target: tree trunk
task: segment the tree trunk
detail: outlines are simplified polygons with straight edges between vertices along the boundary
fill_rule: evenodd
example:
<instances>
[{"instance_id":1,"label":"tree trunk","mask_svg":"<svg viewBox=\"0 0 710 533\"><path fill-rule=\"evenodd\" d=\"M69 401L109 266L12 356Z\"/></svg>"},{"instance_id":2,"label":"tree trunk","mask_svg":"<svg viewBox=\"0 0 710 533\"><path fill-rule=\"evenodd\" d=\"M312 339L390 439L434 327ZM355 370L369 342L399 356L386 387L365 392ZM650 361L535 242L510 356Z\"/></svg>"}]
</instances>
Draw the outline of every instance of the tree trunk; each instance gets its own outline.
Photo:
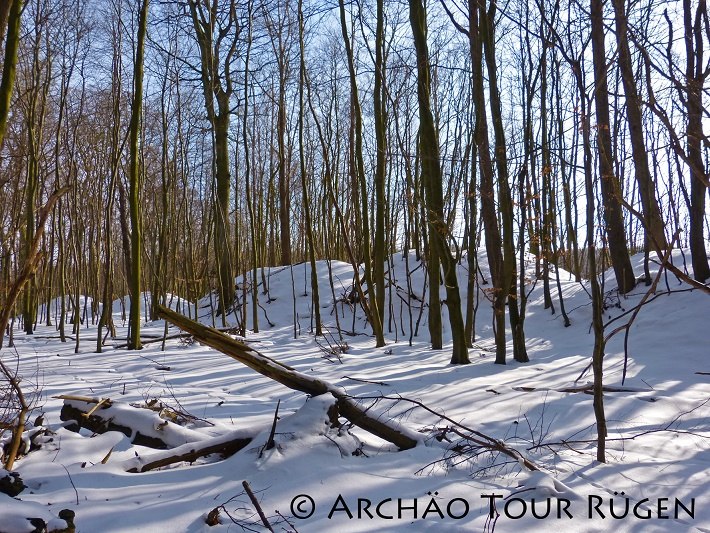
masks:
<instances>
[{"instance_id":1,"label":"tree trunk","mask_svg":"<svg viewBox=\"0 0 710 533\"><path fill-rule=\"evenodd\" d=\"M320 337L323 333L320 312L320 303L313 230L310 201L306 176L306 170L304 136L305 104L304 95L306 75L304 36L304 26L302 6L302 0L298 0L300 67L298 131L300 168L303 204L302 208L304 213L305 223L306 241L310 263L311 298L313 315L315 319L315 335Z\"/></svg>"},{"instance_id":2,"label":"tree trunk","mask_svg":"<svg viewBox=\"0 0 710 533\"><path fill-rule=\"evenodd\" d=\"M375 306L380 324L384 324L385 300L385 278L384 274L387 249L385 235L385 222L386 196L385 192L386 168L386 139L387 117L385 107L385 66L384 49L385 45L384 26L384 0L377 0L376 15L374 90L374 111L376 146L376 159L374 176L375 210L374 255L373 275Z\"/></svg>"},{"instance_id":3,"label":"tree trunk","mask_svg":"<svg viewBox=\"0 0 710 533\"><path fill-rule=\"evenodd\" d=\"M184 330L194 335L200 342L209 346L242 363L263 375L293 389L315 396L331 393L338 401L338 408L343 416L359 427L403 449L409 449L417 446L417 441L404 431L362 408L339 387L297 371L260 353L252 348L212 328L206 327L160 305L158 311L159 315Z\"/></svg>"},{"instance_id":4,"label":"tree trunk","mask_svg":"<svg viewBox=\"0 0 710 533\"><path fill-rule=\"evenodd\" d=\"M228 20L222 25L216 20L218 5L217 1L208 4L202 0L188 0L190 12L200 52L201 65L200 72L207 116L214 134L214 185L213 234L218 283L219 305L218 309L224 322L227 311L233 304L235 295L234 272L230 242L230 228L229 205L231 180L230 176L229 149L230 102L234 90L231 69L231 63L234 57L240 26L236 20L236 8L234 0L230 0ZM220 45L227 46L228 50L225 57L220 57ZM231 41L224 41L232 32ZM214 39L214 32L218 32L218 39Z\"/></svg>"},{"instance_id":5,"label":"tree trunk","mask_svg":"<svg viewBox=\"0 0 710 533\"><path fill-rule=\"evenodd\" d=\"M643 135L641 102L638 93L634 77L632 60L628 40L628 20L626 14L624 0L612 0L614 9L616 30L615 34L619 56L618 61L625 94L628 126L636 179L639 189L644 216L646 223L646 231L652 248L658 251L665 250L668 246L664 232L664 224L656 196L656 185L650 173L648 158Z\"/></svg>"},{"instance_id":6,"label":"tree trunk","mask_svg":"<svg viewBox=\"0 0 710 533\"><path fill-rule=\"evenodd\" d=\"M141 319L140 312L141 302L140 294L142 251L142 217L140 205L139 138L141 122L143 91L144 52L147 27L147 20L149 0L143 0L139 16L136 57L134 67L134 88L131 118L129 128L129 146L130 150L129 173L129 201L131 228L131 281L130 294L131 298L130 311L128 349L133 350L138 350L142 348L140 337L140 325ZM111 305L106 301L104 305Z\"/></svg>"},{"instance_id":7,"label":"tree trunk","mask_svg":"<svg viewBox=\"0 0 710 533\"><path fill-rule=\"evenodd\" d=\"M479 9L476 1L470 1L468 16L469 22L468 35L473 75L472 88L475 117L474 135L479 156L480 178L481 212L484 228L486 250L492 283L493 320L496 348L495 364L506 364L505 305L510 285L504 282L503 256L501 251L502 243L496 210L493 163L491 159L487 120L483 67L483 39L479 19Z\"/></svg>"},{"instance_id":8,"label":"tree trunk","mask_svg":"<svg viewBox=\"0 0 710 533\"><path fill-rule=\"evenodd\" d=\"M354 162L353 189L358 191L361 212L363 263L367 287L369 292L374 295L370 238L369 213L366 189L365 165L363 157L362 124L362 116L357 87L357 76L352 48L348 37L346 20L345 15L344 0L339 0L339 6L341 29L347 57L351 92L351 100L353 111L353 125L354 143L353 150ZM376 340L377 348L385 345L382 322L380 318L380 312L377 306L377 299L373 297L368 304L371 311L371 324Z\"/></svg>"},{"instance_id":9,"label":"tree trunk","mask_svg":"<svg viewBox=\"0 0 710 533\"><path fill-rule=\"evenodd\" d=\"M687 110L687 122L686 131L688 160L690 164L690 244L694 278L698 281L703 282L710 278L710 269L705 242L705 207L708 176L703 163L701 144L703 138L703 106L702 101L704 80L707 74L703 60L703 24L707 24L707 7L706 0L698 0L694 24L692 20L692 0L683 0L684 20L684 37L686 50Z\"/></svg>"},{"instance_id":10,"label":"tree trunk","mask_svg":"<svg viewBox=\"0 0 710 533\"><path fill-rule=\"evenodd\" d=\"M521 311L516 293L515 273L516 261L513 233L513 204L510 190L506 143L502 115L502 104L497 79L497 67L495 53L495 31L494 24L496 9L496 2L492 2L487 13L484 9L485 3L480 0L480 35L484 42L485 58L489 80L490 106L495 138L495 159L498 172L498 199L502 225L503 256L502 263L502 286L505 290L501 297L507 298L513 341L514 359L519 362L529 362L525 344L524 325L524 315Z\"/></svg>"},{"instance_id":11,"label":"tree trunk","mask_svg":"<svg viewBox=\"0 0 710 533\"><path fill-rule=\"evenodd\" d=\"M420 126L419 145L421 155L422 175L426 196L427 212L431 249L435 250L441 262L443 269L447 300L447 306L453 343L451 364L470 364L469 359L456 270L456 262L448 245L448 230L443 211L443 192L442 187L443 177L441 171L438 138L431 109L430 94L431 84L427 38L427 29L426 12L421 0L409 0L410 19L416 50L418 76L417 81ZM430 291L438 293L438 281L434 284L434 267L438 271L438 265L430 268ZM430 307L430 322L433 311Z\"/></svg>"},{"instance_id":12,"label":"tree trunk","mask_svg":"<svg viewBox=\"0 0 710 533\"><path fill-rule=\"evenodd\" d=\"M12 94L15 78L17 59L17 53L19 45L20 35L20 26L22 7L22 0L8 0L3 3L5 9L10 4L7 21L7 39L5 45L5 53L2 71L2 79L0 83L0 149L2 147L7 125L7 121L9 114Z\"/></svg>"},{"instance_id":13,"label":"tree trunk","mask_svg":"<svg viewBox=\"0 0 710 533\"><path fill-rule=\"evenodd\" d=\"M614 171L610 129L606 58L605 52L603 13L603 0L591 0L590 8L591 16L591 35L595 85L595 107L596 111L600 177L602 197L604 208L604 216L611 260L619 290L623 295L632 290L636 284L627 246L622 211L622 193L620 183Z\"/></svg>"}]
</instances>

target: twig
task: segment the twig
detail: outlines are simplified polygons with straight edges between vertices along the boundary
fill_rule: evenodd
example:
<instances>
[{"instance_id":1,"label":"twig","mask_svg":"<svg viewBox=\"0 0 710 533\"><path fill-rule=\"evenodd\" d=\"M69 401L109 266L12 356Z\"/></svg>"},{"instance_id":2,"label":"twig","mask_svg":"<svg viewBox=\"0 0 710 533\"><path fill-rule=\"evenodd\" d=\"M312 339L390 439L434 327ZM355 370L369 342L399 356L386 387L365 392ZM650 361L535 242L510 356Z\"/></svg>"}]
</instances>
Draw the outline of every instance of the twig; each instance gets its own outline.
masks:
<instances>
[{"instance_id":1,"label":"twig","mask_svg":"<svg viewBox=\"0 0 710 533\"><path fill-rule=\"evenodd\" d=\"M666 431L678 434L690 435L710 439L710 434L706 435L691 431L672 429L670 428L684 416L690 414L704 406L710 402L709 398L692 409L680 413L664 426L660 428L650 429L628 437L607 438L605 442L621 442L633 440L639 437L647 435ZM570 444L589 444L596 443L598 439L589 439L575 440L563 439L562 441L547 443L543 443L526 448L529 451L543 447L560 446L569 447Z\"/></svg>"},{"instance_id":2,"label":"twig","mask_svg":"<svg viewBox=\"0 0 710 533\"><path fill-rule=\"evenodd\" d=\"M509 447L502 441L489 436L466 426L438 412L419 401L397 395L398 396L378 396L377 398L411 403L440 418L450 423L453 427L448 429L453 433L466 440L489 450L501 452L521 464L530 471L536 471L540 469L530 460L516 450ZM354 399L366 399L363 397L353 398ZM467 433L460 432L459 427Z\"/></svg>"},{"instance_id":3,"label":"twig","mask_svg":"<svg viewBox=\"0 0 710 533\"><path fill-rule=\"evenodd\" d=\"M273 533L274 531L270 524L253 492L252 491L250 486L245 479L242 483L246 493L250 499L256 510L262 522L267 529Z\"/></svg>"},{"instance_id":4,"label":"twig","mask_svg":"<svg viewBox=\"0 0 710 533\"><path fill-rule=\"evenodd\" d=\"M269 450L275 448L275 439L274 441L276 426L279 418L278 416L280 404L280 399L278 400L270 433L266 443L260 452L259 457L262 458L264 450Z\"/></svg>"},{"instance_id":5,"label":"twig","mask_svg":"<svg viewBox=\"0 0 710 533\"><path fill-rule=\"evenodd\" d=\"M571 387L556 389L519 386L513 387L513 390L521 392L551 391L565 393L591 393L595 387L591 384L579 387ZM603 386L603 392L651 392L638 388L629 388L609 386Z\"/></svg>"},{"instance_id":6,"label":"twig","mask_svg":"<svg viewBox=\"0 0 710 533\"><path fill-rule=\"evenodd\" d=\"M67 474L71 484L74 490L76 499L76 505L79 505L79 498L78 491L74 483L71 475L68 470L64 464L61 464L62 468L63 467Z\"/></svg>"},{"instance_id":7,"label":"twig","mask_svg":"<svg viewBox=\"0 0 710 533\"><path fill-rule=\"evenodd\" d=\"M343 376L343 379L348 379L354 381L365 383L374 384L384 386L391 386L387 383L383 382L366 380L364 379L355 378L345 375L347 376Z\"/></svg>"},{"instance_id":8,"label":"twig","mask_svg":"<svg viewBox=\"0 0 710 533\"><path fill-rule=\"evenodd\" d=\"M91 416L94 412L105 405L108 407L112 406L111 405L111 400L107 398L104 398L93 406L88 412L82 414L82 416L86 417L87 418Z\"/></svg>"},{"instance_id":9,"label":"twig","mask_svg":"<svg viewBox=\"0 0 710 533\"><path fill-rule=\"evenodd\" d=\"M677 230L663 258L662 264L659 268L655 278L649 289L636 307L629 321L623 326L618 327L606 336L604 340L604 346L617 332L625 330L624 341L624 363L621 383L624 384L627 372L628 364L628 339L631 326L635 320L643 305L655 291L662 274L664 265L667 266L671 263L668 262L672 249L673 245L679 237L680 230Z\"/></svg>"},{"instance_id":10,"label":"twig","mask_svg":"<svg viewBox=\"0 0 710 533\"><path fill-rule=\"evenodd\" d=\"M283 515L277 510L275 512L288 526L292 528L292 533L298 533L298 532L294 525Z\"/></svg>"}]
</instances>

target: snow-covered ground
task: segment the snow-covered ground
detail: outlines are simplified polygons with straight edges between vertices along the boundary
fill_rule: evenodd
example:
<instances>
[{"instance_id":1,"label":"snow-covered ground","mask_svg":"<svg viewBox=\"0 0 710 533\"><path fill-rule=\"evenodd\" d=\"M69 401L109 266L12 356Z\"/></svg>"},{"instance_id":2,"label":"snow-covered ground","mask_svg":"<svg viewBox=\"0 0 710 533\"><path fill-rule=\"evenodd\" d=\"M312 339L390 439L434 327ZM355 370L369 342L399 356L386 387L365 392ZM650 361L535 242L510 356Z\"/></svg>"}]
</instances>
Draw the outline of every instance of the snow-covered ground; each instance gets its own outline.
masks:
<instances>
[{"instance_id":1,"label":"snow-covered ground","mask_svg":"<svg viewBox=\"0 0 710 533\"><path fill-rule=\"evenodd\" d=\"M325 262L318 263L322 317L328 327L325 339L312 336L308 265L266 271L270 297L260 293L260 333L247 332L246 342L255 349L306 374L340 386L380 416L419 433L421 444L404 452L360 429L331 429L327 423L328 400L290 390L210 348L180 339L149 343L140 353L109 347L101 354L94 353L96 327L83 323L79 353L74 354L74 342L60 343L54 327L41 326L33 337L16 332L16 350L3 348L3 360L14 365L18 356L25 389L40 391L31 421L42 411L45 423L55 434L15 465L27 488L15 500L0 493L0 531L32 531L26 517L41 517L57 528L60 509L73 509L77 531L92 532L265 530L241 483L246 479L275 531L644 531L710 531L710 430L709 295L681 283L670 273L659 282L656 297L642 308L630 330L628 370L622 392L607 392L604 399L609 428L606 465L595 462L595 427L591 394L559 391L591 383L591 306L585 288L562 273L562 293L572 325L565 329L554 284L556 315L543 308L541 281L531 293L525 326L531 363L494 365L490 305L482 299L477 317L477 338L469 366L451 366L449 349L430 351L425 309L411 346L408 338L419 317L420 302L408 295L405 267L412 271L412 293L422 298L423 270L411 255L406 262L399 254L393 260L391 307L386 314L387 346L377 349L361 313L342 300L334 306ZM97 435L64 429L59 415L63 402L57 395L81 395L140 405L154 398L189 416L185 440L213 437L237 430L256 435L250 445L227 459L211 457L143 473L129 473L126 466L157 453L116 432ZM541 467L530 473L504 455L447 445L432 437L452 423L411 402L386 399L400 397L419 402L465 427L504 441ZM624 359L623 331L608 342L605 360L605 385L621 388ZM626 322L648 288L642 284L605 313L610 330ZM351 266L332 262L336 300L352 288ZM108 342L117 346L126 342L120 304L113 307L120 338ZM278 400L280 405L274 448L265 450ZM143 335L163 335L163 321L144 324ZM199 302L202 323L211 324L207 299ZM205 517L218 507L220 524L208 527ZM341 341L334 324L337 312L343 334ZM613 288L613 276L607 274L605 289ZM642 257L633 258L640 276ZM680 251L673 260L682 266ZM445 339L450 340L444 316ZM497 512L490 518L491 501Z\"/></svg>"}]
</instances>

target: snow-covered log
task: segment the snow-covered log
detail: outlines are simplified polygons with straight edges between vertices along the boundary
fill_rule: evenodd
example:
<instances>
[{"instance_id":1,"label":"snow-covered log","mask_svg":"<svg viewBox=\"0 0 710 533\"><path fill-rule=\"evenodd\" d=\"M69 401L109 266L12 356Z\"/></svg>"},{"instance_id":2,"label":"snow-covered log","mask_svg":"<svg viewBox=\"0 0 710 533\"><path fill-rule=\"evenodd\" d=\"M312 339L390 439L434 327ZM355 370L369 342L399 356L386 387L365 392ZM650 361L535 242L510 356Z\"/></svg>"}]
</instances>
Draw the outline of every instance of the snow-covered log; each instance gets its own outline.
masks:
<instances>
[{"instance_id":1,"label":"snow-covered log","mask_svg":"<svg viewBox=\"0 0 710 533\"><path fill-rule=\"evenodd\" d=\"M119 431L131 439L134 444L160 449L173 448L187 443L196 442L204 439L205 435L162 418L155 412L148 409L137 408L127 404L113 401L109 399L103 399L75 396L62 395L57 398L65 400L60 415L61 421L73 421L77 424L68 426L68 429L86 428L97 433L103 433L107 431Z\"/></svg>"},{"instance_id":2,"label":"snow-covered log","mask_svg":"<svg viewBox=\"0 0 710 533\"><path fill-rule=\"evenodd\" d=\"M217 437L207 438L202 441L185 444L176 448L156 453L146 457L137 457L129 460L123 465L126 471L134 473L144 472L182 462L192 462L199 458L218 453L224 456L230 456L247 446L254 438L248 431L232 431Z\"/></svg>"}]
</instances>

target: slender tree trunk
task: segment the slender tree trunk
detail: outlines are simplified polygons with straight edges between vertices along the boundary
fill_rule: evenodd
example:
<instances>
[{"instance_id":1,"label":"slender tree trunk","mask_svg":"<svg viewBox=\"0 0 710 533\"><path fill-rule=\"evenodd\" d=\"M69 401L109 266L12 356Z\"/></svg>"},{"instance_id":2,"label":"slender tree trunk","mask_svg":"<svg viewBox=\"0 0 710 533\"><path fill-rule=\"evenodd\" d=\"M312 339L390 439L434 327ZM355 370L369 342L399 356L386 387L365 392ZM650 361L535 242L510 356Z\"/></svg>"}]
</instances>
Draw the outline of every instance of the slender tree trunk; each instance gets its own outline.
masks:
<instances>
[{"instance_id":1,"label":"slender tree trunk","mask_svg":"<svg viewBox=\"0 0 710 533\"><path fill-rule=\"evenodd\" d=\"M698 0L694 21L693 23L692 7L694 3L690 0L683 0L684 24L684 36L686 52L687 108L686 142L688 159L690 164L690 245L694 279L703 282L710 278L710 269L705 242L705 227L706 215L705 210L708 176L703 161L701 143L704 138L703 129L703 105L702 101L704 80L708 74L703 61L704 49L703 31L708 23L706 0Z\"/></svg>"},{"instance_id":2,"label":"slender tree trunk","mask_svg":"<svg viewBox=\"0 0 710 533\"><path fill-rule=\"evenodd\" d=\"M253 3L249 2L249 11L247 48L245 62L244 87L243 101L245 110L242 124L243 132L243 138L245 157L245 167L244 171L246 199L249 222L251 242L252 276L252 324L254 333L259 333L258 314L258 306L257 257L257 238L256 234L254 208L255 198L253 197L251 184L252 178L249 141L248 136L248 120L249 88L248 84L250 56L252 39L252 19L251 12ZM246 287L246 273L247 269L245 267L242 282L244 287ZM246 307L246 300L241 303ZM246 329L246 324L244 320L244 332Z\"/></svg>"},{"instance_id":3,"label":"slender tree trunk","mask_svg":"<svg viewBox=\"0 0 710 533\"><path fill-rule=\"evenodd\" d=\"M287 170L287 161L286 130L287 126L286 103L287 57L284 48L280 45L278 58L279 72L279 86L277 120L278 168L279 227L280 247L280 264L283 266L292 264L291 239L291 204L289 180L289 174Z\"/></svg>"},{"instance_id":4,"label":"slender tree trunk","mask_svg":"<svg viewBox=\"0 0 710 533\"><path fill-rule=\"evenodd\" d=\"M231 69L231 64L236 53L240 26L236 19L236 6L234 0L229 0L228 19L222 26L217 20L218 1L206 3L202 0L188 0L190 12L200 52L202 86L208 119L213 130L214 146L214 189L213 234L219 291L219 309L224 323L228 309L233 305L235 295L234 272L230 242L231 238L229 208L231 177L230 178L229 145L230 101L234 90ZM229 49L223 58L220 54L220 44ZM224 41L232 32L231 41ZM212 35L217 32L217 41Z\"/></svg>"},{"instance_id":5,"label":"slender tree trunk","mask_svg":"<svg viewBox=\"0 0 710 533\"><path fill-rule=\"evenodd\" d=\"M23 254L27 259L34 236L36 204L40 193L40 161L42 150L44 125L46 114L46 105L49 89L52 57L41 58L41 51L42 41L47 30L44 20L44 13L38 9L33 20L34 38L32 49L31 76L29 82L28 96L29 100L26 122L27 128L27 153L28 151L25 191L25 225L23 235ZM36 279L34 275L29 279L23 295L22 304L23 322L25 333L33 334L37 319L38 293Z\"/></svg>"},{"instance_id":6,"label":"slender tree trunk","mask_svg":"<svg viewBox=\"0 0 710 533\"><path fill-rule=\"evenodd\" d=\"M605 36L603 18L603 0L591 0L590 6L591 18L591 35L595 85L595 103L597 123L597 140L602 198L604 206L604 216L611 260L619 290L623 295L633 289L636 284L626 240L622 209L622 193L619 179L615 176L611 141L605 44L604 40Z\"/></svg>"},{"instance_id":7,"label":"slender tree trunk","mask_svg":"<svg viewBox=\"0 0 710 533\"><path fill-rule=\"evenodd\" d=\"M505 304L510 285L505 283L501 234L499 229L495 196L493 160L491 160L487 118L483 68L483 38L479 18L480 11L476 1L470 1L468 14L469 24L468 32L472 69L472 93L476 117L474 132L479 157L480 179L481 212L484 228L486 250L493 287L492 293L493 305L493 321L496 349L495 364L506 364Z\"/></svg>"},{"instance_id":8,"label":"slender tree trunk","mask_svg":"<svg viewBox=\"0 0 710 533\"><path fill-rule=\"evenodd\" d=\"M645 146L643 129L641 103L635 81L632 60L628 40L628 21L625 9L625 0L612 0L615 14L616 39L619 56L618 60L626 101L626 115L628 124L636 179L639 189L644 216L651 246L658 251L667 248L667 243L664 231L664 224L656 196L656 188L655 183L650 173L647 151Z\"/></svg>"},{"instance_id":9,"label":"slender tree trunk","mask_svg":"<svg viewBox=\"0 0 710 533\"><path fill-rule=\"evenodd\" d=\"M427 214L430 238L430 248L435 249L442 265L446 290L448 312L453 343L451 364L469 364L469 359L456 270L456 262L448 245L448 231L443 212L443 201L442 178L438 139L430 102L431 83L427 39L427 27L426 12L421 0L409 0L410 19L416 51L417 63L417 90L419 106L420 132L419 144L421 153L422 177L426 194ZM430 280L430 291L438 293L439 286ZM430 322L432 318L432 309L430 309ZM435 272L430 268L430 276ZM438 275L438 264L435 269Z\"/></svg>"},{"instance_id":10,"label":"slender tree trunk","mask_svg":"<svg viewBox=\"0 0 710 533\"><path fill-rule=\"evenodd\" d=\"M303 207L305 223L306 241L310 263L311 298L315 325L315 336L323 336L320 312L320 303L314 240L310 201L306 176L306 171L304 130L305 106L304 92L306 83L306 72L304 38L304 24L302 6L302 0L298 0L299 44L300 57L298 135L299 143L299 154Z\"/></svg>"},{"instance_id":11,"label":"slender tree trunk","mask_svg":"<svg viewBox=\"0 0 710 533\"><path fill-rule=\"evenodd\" d=\"M362 124L362 114L358 96L357 81L353 52L348 36L344 4L344 0L339 0L339 6L341 29L347 57L351 91L351 98L353 110L353 126L354 142L353 151L355 172L353 178L355 184L353 189L359 193L360 199L362 234L362 244L365 278L368 291L372 294L374 285L372 271L372 260L371 255L369 213L366 191L365 163L363 157ZM376 340L377 348L385 345L382 322L380 318L380 312L377 306L377 298L370 298L369 307L371 311L371 324Z\"/></svg>"},{"instance_id":12,"label":"slender tree trunk","mask_svg":"<svg viewBox=\"0 0 710 533\"><path fill-rule=\"evenodd\" d=\"M132 109L129 130L129 147L130 151L129 170L129 198L131 229L131 271L130 336L128 340L128 350L138 350L142 348L140 336L140 298L142 247L142 218L140 202L139 140L142 109L143 89L144 52L147 27L147 21L149 0L143 0L139 16L136 56L134 66L134 85Z\"/></svg>"},{"instance_id":13,"label":"slender tree trunk","mask_svg":"<svg viewBox=\"0 0 710 533\"><path fill-rule=\"evenodd\" d=\"M120 161L121 157L119 144L121 120L121 55L122 33L117 26L114 30L114 48L112 86L112 119L111 142L112 148L109 185L106 195L106 208L104 214L104 256L103 289L102 298L103 306L97 330L97 340L96 349L97 353L101 353L103 344L102 333L103 326L111 328L112 336L115 332L112 326L113 273L113 245L111 237L111 232L113 220L113 212Z\"/></svg>"},{"instance_id":14,"label":"slender tree trunk","mask_svg":"<svg viewBox=\"0 0 710 533\"><path fill-rule=\"evenodd\" d=\"M373 276L376 304L375 308L379 314L379 322L384 325L385 297L385 278L384 273L386 257L385 220L386 198L385 192L386 170L386 139L387 117L385 106L384 87L385 80L384 33L384 0L377 0L376 11L375 58L374 83L374 109L376 148L376 158L374 178L375 202L375 220Z\"/></svg>"},{"instance_id":15,"label":"slender tree trunk","mask_svg":"<svg viewBox=\"0 0 710 533\"><path fill-rule=\"evenodd\" d=\"M6 0L3 4L6 10L9 4L7 23L7 38L5 44L5 53L2 71L2 79L0 83L0 149L2 147L7 125L7 121L10 110L11 99L14 84L20 35L20 26L22 6L22 0Z\"/></svg>"},{"instance_id":16,"label":"slender tree trunk","mask_svg":"<svg viewBox=\"0 0 710 533\"><path fill-rule=\"evenodd\" d=\"M507 299L513 340L514 359L519 362L528 362L524 330L524 317L520 311L516 294L516 261L513 232L513 204L510 191L506 141L502 117L502 104L497 79L497 68L495 52L495 32L494 23L496 11L496 2L492 1L486 13L484 0L480 0L480 19L481 37L484 43L485 57L489 82L490 105L495 138L495 160L498 173L498 201L502 224L502 239L503 251L501 283L505 293L500 296Z\"/></svg>"}]
</instances>

